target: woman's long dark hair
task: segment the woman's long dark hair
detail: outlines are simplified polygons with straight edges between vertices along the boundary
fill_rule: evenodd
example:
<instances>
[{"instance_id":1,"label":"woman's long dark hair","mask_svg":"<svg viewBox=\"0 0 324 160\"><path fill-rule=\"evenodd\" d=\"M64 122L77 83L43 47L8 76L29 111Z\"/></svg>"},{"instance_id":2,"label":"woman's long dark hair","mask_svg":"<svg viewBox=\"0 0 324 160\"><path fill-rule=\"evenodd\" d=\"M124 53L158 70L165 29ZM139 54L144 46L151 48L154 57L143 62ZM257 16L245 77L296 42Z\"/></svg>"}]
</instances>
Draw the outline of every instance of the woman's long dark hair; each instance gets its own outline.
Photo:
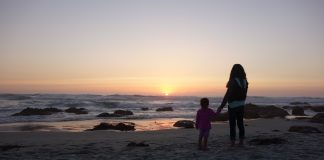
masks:
<instances>
[{"instance_id":1,"label":"woman's long dark hair","mask_svg":"<svg viewBox=\"0 0 324 160\"><path fill-rule=\"evenodd\" d=\"M246 79L246 74L242 65L240 64L234 64L231 71L229 80L236 78L234 77L239 78Z\"/></svg>"},{"instance_id":2,"label":"woman's long dark hair","mask_svg":"<svg viewBox=\"0 0 324 160\"><path fill-rule=\"evenodd\" d=\"M233 80L234 78L238 78L247 80L245 71L242 65L240 64L234 64L231 71L229 81ZM227 88L229 84L228 82L227 86Z\"/></svg>"}]
</instances>

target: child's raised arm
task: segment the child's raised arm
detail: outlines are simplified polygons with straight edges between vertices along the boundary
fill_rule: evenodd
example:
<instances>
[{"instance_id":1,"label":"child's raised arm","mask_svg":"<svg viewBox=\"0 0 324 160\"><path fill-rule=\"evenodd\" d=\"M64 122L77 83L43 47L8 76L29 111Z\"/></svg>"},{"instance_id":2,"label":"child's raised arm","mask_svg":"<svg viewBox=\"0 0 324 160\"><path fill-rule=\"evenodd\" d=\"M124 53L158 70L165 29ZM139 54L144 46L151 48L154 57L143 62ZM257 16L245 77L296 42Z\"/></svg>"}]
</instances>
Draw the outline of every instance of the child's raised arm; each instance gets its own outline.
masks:
<instances>
[{"instance_id":1,"label":"child's raised arm","mask_svg":"<svg viewBox=\"0 0 324 160\"><path fill-rule=\"evenodd\" d=\"M213 110L211 110L211 120L217 119L215 118L219 115L220 111L216 110L218 111L216 112Z\"/></svg>"}]
</instances>

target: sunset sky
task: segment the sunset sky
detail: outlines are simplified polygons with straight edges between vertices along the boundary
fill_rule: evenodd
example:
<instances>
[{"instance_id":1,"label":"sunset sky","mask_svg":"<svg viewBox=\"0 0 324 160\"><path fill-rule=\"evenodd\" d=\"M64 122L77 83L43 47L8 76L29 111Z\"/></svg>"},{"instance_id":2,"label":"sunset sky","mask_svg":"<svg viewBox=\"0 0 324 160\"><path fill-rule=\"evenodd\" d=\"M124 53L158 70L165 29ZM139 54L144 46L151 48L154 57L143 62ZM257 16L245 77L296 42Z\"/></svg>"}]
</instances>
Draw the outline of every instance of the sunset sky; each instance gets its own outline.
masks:
<instances>
[{"instance_id":1,"label":"sunset sky","mask_svg":"<svg viewBox=\"0 0 324 160\"><path fill-rule=\"evenodd\" d=\"M168 95L222 96L225 91L225 87L232 65L236 63L242 64L245 68L250 85L249 96L305 96L324 97L324 0L250 0L244 1L225 0L221 1L213 0L65 0L0 0L0 93L26 93L121 94Z\"/></svg>"}]
</instances>

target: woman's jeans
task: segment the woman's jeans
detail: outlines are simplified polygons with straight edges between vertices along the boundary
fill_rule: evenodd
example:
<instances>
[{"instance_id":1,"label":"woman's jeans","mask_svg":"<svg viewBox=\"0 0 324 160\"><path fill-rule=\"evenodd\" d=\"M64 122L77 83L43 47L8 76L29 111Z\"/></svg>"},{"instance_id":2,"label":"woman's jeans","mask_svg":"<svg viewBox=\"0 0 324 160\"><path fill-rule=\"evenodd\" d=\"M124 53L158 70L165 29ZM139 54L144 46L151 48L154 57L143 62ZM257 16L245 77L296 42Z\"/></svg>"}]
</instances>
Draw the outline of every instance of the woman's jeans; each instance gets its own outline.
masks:
<instances>
[{"instance_id":1,"label":"woman's jeans","mask_svg":"<svg viewBox=\"0 0 324 160\"><path fill-rule=\"evenodd\" d=\"M243 122L244 112L244 106L240 106L240 107L233 108L229 108L229 115L230 133L230 137L232 141L235 141L236 137L236 123L239 129L239 137L240 139L244 139L245 135L245 131Z\"/></svg>"}]
</instances>

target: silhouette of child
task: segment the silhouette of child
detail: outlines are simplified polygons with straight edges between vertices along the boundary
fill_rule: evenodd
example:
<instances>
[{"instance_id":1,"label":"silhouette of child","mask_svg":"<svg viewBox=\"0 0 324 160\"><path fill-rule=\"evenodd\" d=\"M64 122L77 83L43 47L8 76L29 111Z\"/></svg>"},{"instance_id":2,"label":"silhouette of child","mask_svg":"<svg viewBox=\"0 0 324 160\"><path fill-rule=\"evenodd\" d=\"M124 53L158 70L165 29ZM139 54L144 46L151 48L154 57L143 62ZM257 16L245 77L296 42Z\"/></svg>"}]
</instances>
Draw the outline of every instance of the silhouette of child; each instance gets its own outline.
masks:
<instances>
[{"instance_id":1,"label":"silhouette of child","mask_svg":"<svg viewBox=\"0 0 324 160\"><path fill-rule=\"evenodd\" d=\"M209 104L209 100L206 98L202 98L200 101L201 108L197 111L196 120L196 129L199 129L199 133L198 148L200 150L207 150L207 144L210 128L211 130L211 119L215 117L215 116L219 114L219 112L217 112L215 113L212 109L208 108Z\"/></svg>"}]
</instances>

